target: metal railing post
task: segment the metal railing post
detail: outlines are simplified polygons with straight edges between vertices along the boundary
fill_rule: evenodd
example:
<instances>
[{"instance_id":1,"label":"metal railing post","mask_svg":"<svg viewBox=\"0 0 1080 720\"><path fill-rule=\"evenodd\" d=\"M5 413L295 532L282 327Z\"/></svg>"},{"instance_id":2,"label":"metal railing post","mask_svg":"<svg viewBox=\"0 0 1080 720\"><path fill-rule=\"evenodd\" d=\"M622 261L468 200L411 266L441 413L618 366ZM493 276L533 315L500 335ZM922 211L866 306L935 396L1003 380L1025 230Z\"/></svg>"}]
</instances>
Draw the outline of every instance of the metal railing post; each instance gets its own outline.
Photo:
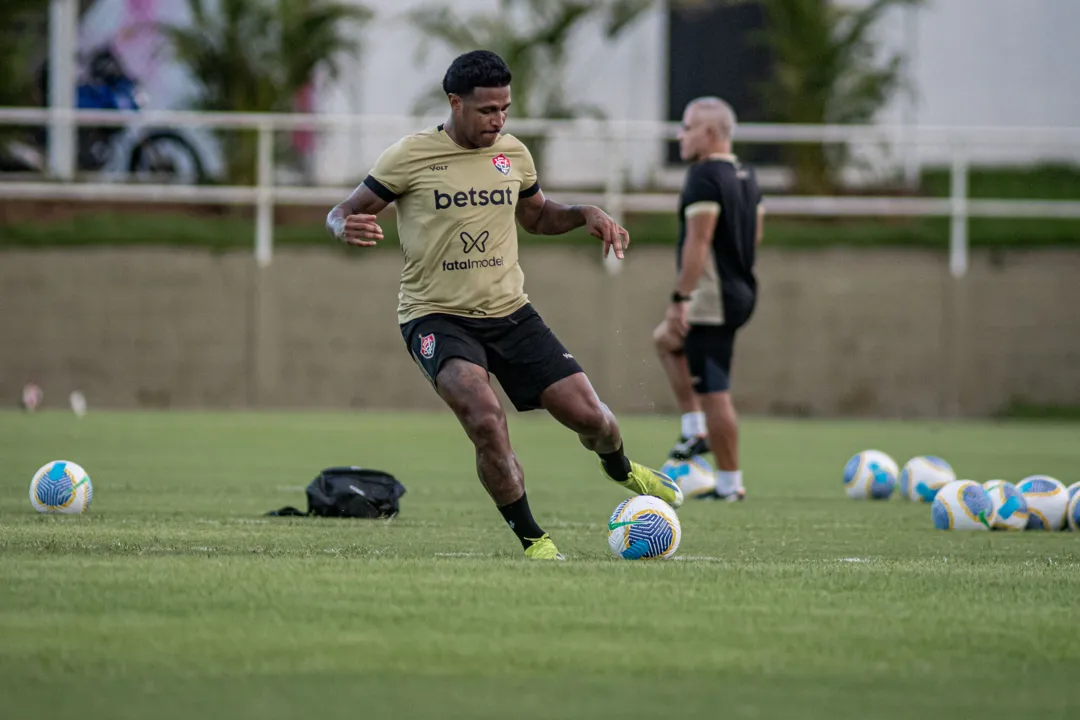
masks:
<instances>
[{"instance_id":1,"label":"metal railing post","mask_svg":"<svg viewBox=\"0 0 1080 720\"><path fill-rule=\"evenodd\" d=\"M952 162L950 180L950 201L951 213L949 259L950 272L954 278L961 278L966 275L968 268L968 165L967 148L962 144L951 145L952 155Z\"/></svg>"},{"instance_id":2,"label":"metal railing post","mask_svg":"<svg viewBox=\"0 0 1080 720\"><path fill-rule=\"evenodd\" d=\"M268 123L260 123L258 127L257 162L256 234L255 256L258 267L267 267L271 264L273 249L273 213L274 207L273 186L274 182L273 161L273 126Z\"/></svg>"},{"instance_id":3,"label":"metal railing post","mask_svg":"<svg viewBox=\"0 0 1080 720\"><path fill-rule=\"evenodd\" d=\"M76 85L75 55L77 44L78 9L76 0L51 0L49 10L49 57L50 67L48 93L49 110L47 155L49 172L54 178L65 181L74 179L77 134L75 123L68 113L75 107Z\"/></svg>"},{"instance_id":4,"label":"metal railing post","mask_svg":"<svg viewBox=\"0 0 1080 720\"><path fill-rule=\"evenodd\" d=\"M624 223L624 190L623 186L624 174L624 134L622 124L606 120L606 126L603 131L606 138L606 155L607 175L605 185L604 201L605 205L604 209L617 223ZM609 274L618 274L621 270L621 262L615 256L613 251L604 261L605 268Z\"/></svg>"}]
</instances>

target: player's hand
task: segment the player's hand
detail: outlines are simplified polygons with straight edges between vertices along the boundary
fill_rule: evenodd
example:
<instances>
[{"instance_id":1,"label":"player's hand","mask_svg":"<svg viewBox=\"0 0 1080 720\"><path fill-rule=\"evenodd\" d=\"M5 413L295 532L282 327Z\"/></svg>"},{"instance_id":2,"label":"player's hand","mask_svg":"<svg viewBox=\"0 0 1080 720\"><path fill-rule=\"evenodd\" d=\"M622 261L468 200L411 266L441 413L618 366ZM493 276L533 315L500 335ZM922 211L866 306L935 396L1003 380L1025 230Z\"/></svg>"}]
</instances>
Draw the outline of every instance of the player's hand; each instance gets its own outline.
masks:
<instances>
[{"instance_id":1,"label":"player's hand","mask_svg":"<svg viewBox=\"0 0 1080 720\"><path fill-rule=\"evenodd\" d=\"M687 302L671 302L666 312L665 319L669 330L674 333L680 338L685 338L688 330L687 315Z\"/></svg>"},{"instance_id":2,"label":"player's hand","mask_svg":"<svg viewBox=\"0 0 1080 720\"><path fill-rule=\"evenodd\" d=\"M606 259L611 249L614 249L616 258L620 259L624 258L624 251L628 246L630 241L628 232L602 210L593 206L583 207L583 213L585 217L587 230L595 237L602 239L604 244L603 255Z\"/></svg>"},{"instance_id":3,"label":"player's hand","mask_svg":"<svg viewBox=\"0 0 1080 720\"><path fill-rule=\"evenodd\" d=\"M383 233L381 227L377 224L375 215L359 214L346 216L343 223L339 223L335 230L335 235L339 241L351 245L364 247L376 245L378 240L383 240Z\"/></svg>"}]
</instances>

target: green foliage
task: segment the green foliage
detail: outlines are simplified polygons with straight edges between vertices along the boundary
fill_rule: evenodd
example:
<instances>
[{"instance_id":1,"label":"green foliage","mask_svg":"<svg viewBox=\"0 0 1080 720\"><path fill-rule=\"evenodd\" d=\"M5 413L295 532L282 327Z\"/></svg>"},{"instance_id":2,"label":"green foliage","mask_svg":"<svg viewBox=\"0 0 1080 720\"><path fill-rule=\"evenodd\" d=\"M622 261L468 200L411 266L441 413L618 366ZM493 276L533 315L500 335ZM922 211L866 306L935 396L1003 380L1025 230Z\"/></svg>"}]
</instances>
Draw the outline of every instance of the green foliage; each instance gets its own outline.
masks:
<instances>
[{"instance_id":1,"label":"green foliage","mask_svg":"<svg viewBox=\"0 0 1080 720\"><path fill-rule=\"evenodd\" d=\"M768 49L773 63L772 73L758 88L770 122L810 124L851 124L868 122L904 84L903 55L895 54L882 58L872 32L884 14L893 8L923 4L923 0L880 0L858 5L827 0L671 0L679 6L755 3L763 7L766 14L765 26L755 39ZM845 145L785 144L782 151L788 164L795 170L797 189L810 194L833 194L836 190L838 174L850 157Z\"/></svg>"},{"instance_id":2,"label":"green foliage","mask_svg":"<svg viewBox=\"0 0 1080 720\"><path fill-rule=\"evenodd\" d=\"M804 0L761 0L767 12L767 24L758 39L769 48L774 64L773 75L760 88L770 121L784 123L839 124L868 122L902 85L903 57L896 53L881 60L871 32L884 13L897 6L919 4L923 0L878 0L861 7L849 7L830 2L808 2ZM844 146L825 147L819 144L791 144L783 146L787 160L795 170L798 188L803 192L821 194L834 192L838 172L849 157Z\"/></svg>"},{"instance_id":3,"label":"green foliage","mask_svg":"<svg viewBox=\"0 0 1080 720\"><path fill-rule=\"evenodd\" d=\"M41 45L47 20L48 6L39 0L0 0L0 57L0 106L27 106L37 104L42 98L34 98L35 67L33 63L35 48ZM0 124L0 155L9 141L22 135L26 129Z\"/></svg>"},{"instance_id":4,"label":"green foliage","mask_svg":"<svg viewBox=\"0 0 1080 720\"><path fill-rule=\"evenodd\" d=\"M255 222L237 214L214 216L182 212L150 214L127 211L90 213L52 222L18 222L0 225L0 234L6 247L75 248L90 246L166 246L194 249L251 249ZM946 249L948 244L949 218L803 218L769 217L766 226L767 248L816 249L835 247ZM1019 219L979 218L969 221L969 239L973 248L1031 251L1038 248L1080 248L1080 221L1063 219ZM624 222L634 242L631 250L649 245L671 246L679 231L674 213L629 214ZM279 224L275 230L275 244L280 247L327 247L326 233L319 220L303 223ZM546 247L557 244L591 249L597 242L581 229L559 236L534 236L521 232L520 241L523 246ZM383 224L386 239L376 251L399 252L396 225L390 217Z\"/></svg>"},{"instance_id":5,"label":"green foliage","mask_svg":"<svg viewBox=\"0 0 1080 720\"><path fill-rule=\"evenodd\" d=\"M0 17L4 18L0 26L0 106L19 106L31 104L31 90L34 78L32 56L36 45L40 44L42 33L28 31L34 28L44 28L47 16L48 5L40 0L0 0Z\"/></svg>"},{"instance_id":6,"label":"green foliage","mask_svg":"<svg viewBox=\"0 0 1080 720\"><path fill-rule=\"evenodd\" d=\"M340 74L343 62L358 51L359 44L348 26L364 24L371 16L371 11L362 6L336 0L221 0L216 5L208 0L187 0L191 18L189 26L163 25L161 29L177 57L200 83L199 107L208 110L244 112L290 112L297 93L322 69L333 78ZM255 174L255 139L248 134L226 144L229 171L232 181L251 182Z\"/></svg>"},{"instance_id":7,"label":"green foliage","mask_svg":"<svg viewBox=\"0 0 1080 720\"><path fill-rule=\"evenodd\" d=\"M429 38L458 53L476 49L487 49L499 54L512 70L516 114L523 117L568 117L600 114L595 106L568 102L564 94L566 51L573 34L586 19L601 18L606 37L616 37L653 4L650 0L622 0L599 2L572 0L501 0L498 12L461 16L446 4L423 7L409 14L409 20ZM445 96L437 83L431 92L421 97L416 106L416 112L425 112L445 106ZM423 60L430 46L427 42L421 46L418 57Z\"/></svg>"}]
</instances>

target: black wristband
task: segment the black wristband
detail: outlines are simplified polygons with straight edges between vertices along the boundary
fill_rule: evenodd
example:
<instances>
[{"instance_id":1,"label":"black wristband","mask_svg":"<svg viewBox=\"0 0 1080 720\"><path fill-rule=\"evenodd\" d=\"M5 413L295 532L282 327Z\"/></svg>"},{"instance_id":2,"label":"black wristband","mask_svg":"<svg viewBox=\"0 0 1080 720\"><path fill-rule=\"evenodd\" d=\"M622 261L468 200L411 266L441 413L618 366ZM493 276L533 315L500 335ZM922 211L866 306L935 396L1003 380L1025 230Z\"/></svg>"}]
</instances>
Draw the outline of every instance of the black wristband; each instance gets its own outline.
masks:
<instances>
[{"instance_id":1,"label":"black wristband","mask_svg":"<svg viewBox=\"0 0 1080 720\"><path fill-rule=\"evenodd\" d=\"M689 295L682 295L677 290L672 293L671 298L671 303L676 303L689 302L691 298Z\"/></svg>"}]
</instances>

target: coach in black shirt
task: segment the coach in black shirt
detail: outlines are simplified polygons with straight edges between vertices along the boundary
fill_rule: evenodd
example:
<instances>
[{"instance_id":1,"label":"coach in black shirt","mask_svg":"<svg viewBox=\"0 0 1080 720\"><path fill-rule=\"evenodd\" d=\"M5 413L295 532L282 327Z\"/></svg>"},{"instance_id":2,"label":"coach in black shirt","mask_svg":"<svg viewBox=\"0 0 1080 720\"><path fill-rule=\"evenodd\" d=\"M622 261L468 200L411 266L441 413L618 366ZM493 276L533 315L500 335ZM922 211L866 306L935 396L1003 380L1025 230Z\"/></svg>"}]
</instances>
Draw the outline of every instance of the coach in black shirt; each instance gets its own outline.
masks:
<instances>
[{"instance_id":1,"label":"coach in black shirt","mask_svg":"<svg viewBox=\"0 0 1080 720\"><path fill-rule=\"evenodd\" d=\"M719 98L706 97L692 101L686 108L679 137L681 158L690 162L680 200L680 228L677 253L678 277L664 321L654 331L654 341L683 413L681 439L670 452L674 459L687 459L713 450L718 471L716 491L710 496L732 501L746 497L738 459L737 418L730 394L731 363L736 332L748 321L755 307L757 284L753 271L756 248L764 232L762 199L753 170L731 154L731 141L736 119L730 106Z\"/></svg>"}]
</instances>

